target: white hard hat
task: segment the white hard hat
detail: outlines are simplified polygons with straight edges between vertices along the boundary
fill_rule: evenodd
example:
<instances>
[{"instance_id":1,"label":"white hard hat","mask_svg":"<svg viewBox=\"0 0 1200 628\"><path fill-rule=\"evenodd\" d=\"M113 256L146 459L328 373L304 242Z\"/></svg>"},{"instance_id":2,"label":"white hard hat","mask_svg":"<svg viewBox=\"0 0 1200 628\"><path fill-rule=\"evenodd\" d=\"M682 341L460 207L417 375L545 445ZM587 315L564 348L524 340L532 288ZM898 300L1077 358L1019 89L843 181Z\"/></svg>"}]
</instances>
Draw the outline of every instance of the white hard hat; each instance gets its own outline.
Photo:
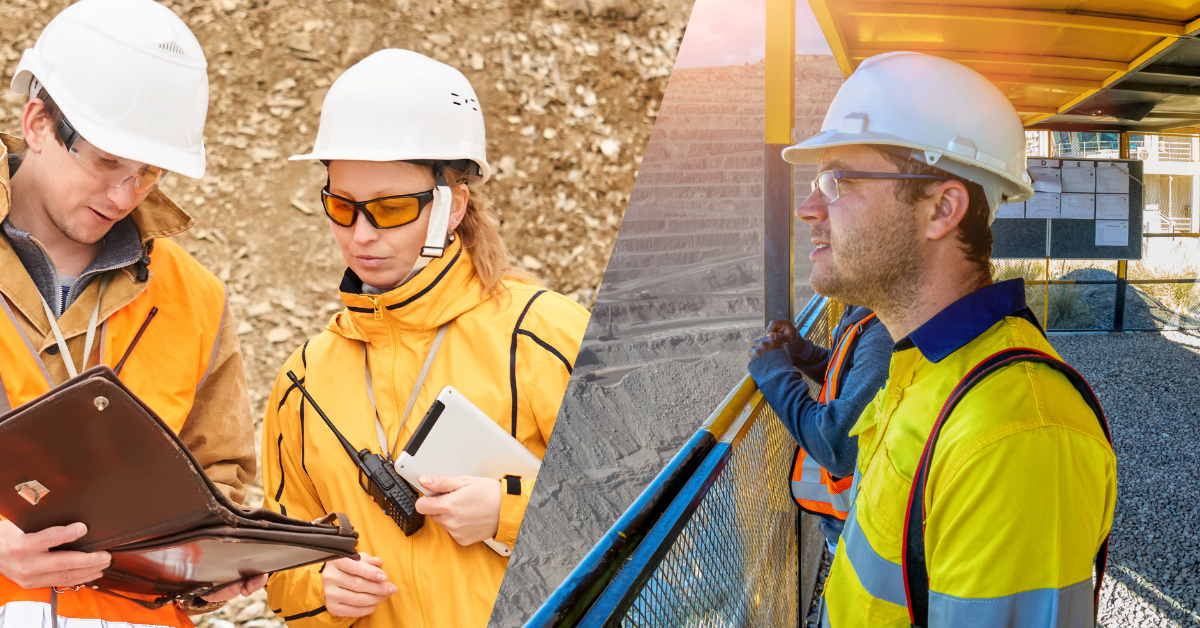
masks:
<instances>
[{"instance_id":1,"label":"white hard hat","mask_svg":"<svg viewBox=\"0 0 1200 628\"><path fill-rule=\"evenodd\" d=\"M178 15L153 0L83 0L64 9L46 26L33 47L24 51L10 87L14 93L28 94L34 77L43 86L81 137L98 148L117 156L159 167L193 178L201 178L205 171L205 154L202 137L208 104L207 63L199 43Z\"/></svg>"},{"instance_id":2,"label":"white hard hat","mask_svg":"<svg viewBox=\"0 0 1200 628\"><path fill-rule=\"evenodd\" d=\"M372 54L350 68L334 82L325 98L314 148L309 154L291 156L291 160L427 161L438 162L474 162L485 182L490 176L491 170L486 158L486 141L483 115L476 94L466 77L457 69L413 51L386 48ZM450 188L440 180L434 192L433 209L425 246L418 261L418 270L432 257L440 257L444 249L451 205Z\"/></svg>"},{"instance_id":3,"label":"white hard hat","mask_svg":"<svg viewBox=\"0 0 1200 628\"><path fill-rule=\"evenodd\" d=\"M979 73L951 60L911 52L890 52L869 58L842 84L824 119L820 133L782 151L784 160L793 163L817 163L822 147L864 144L911 149L910 157L981 185L985 192L994 218L1000 202L1019 202L1032 197L1033 191L1026 169L1024 128L1013 106L999 89Z\"/></svg>"}]
</instances>

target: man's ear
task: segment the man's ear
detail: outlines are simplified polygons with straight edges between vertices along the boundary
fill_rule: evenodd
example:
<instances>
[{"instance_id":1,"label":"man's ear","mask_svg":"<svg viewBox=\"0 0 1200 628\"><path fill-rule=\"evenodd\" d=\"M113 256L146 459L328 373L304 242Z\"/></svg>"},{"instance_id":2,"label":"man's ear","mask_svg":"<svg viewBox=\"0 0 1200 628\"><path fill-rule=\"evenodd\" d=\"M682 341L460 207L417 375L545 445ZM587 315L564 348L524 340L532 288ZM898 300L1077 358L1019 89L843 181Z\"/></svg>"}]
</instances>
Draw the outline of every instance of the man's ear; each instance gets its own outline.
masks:
<instances>
[{"instance_id":1,"label":"man's ear","mask_svg":"<svg viewBox=\"0 0 1200 628\"><path fill-rule=\"evenodd\" d=\"M934 192L931 198L926 201L927 215L927 221L925 227L925 236L932 240L939 240L955 230L965 215L969 205L969 194L964 184L958 181L950 180L940 184Z\"/></svg>"},{"instance_id":2,"label":"man's ear","mask_svg":"<svg viewBox=\"0 0 1200 628\"><path fill-rule=\"evenodd\" d=\"M45 110L43 101L37 98L32 98L26 105L23 112L21 123L23 139L30 152L39 153L46 147L48 142L57 141L57 137L53 128L53 121Z\"/></svg>"}]
</instances>

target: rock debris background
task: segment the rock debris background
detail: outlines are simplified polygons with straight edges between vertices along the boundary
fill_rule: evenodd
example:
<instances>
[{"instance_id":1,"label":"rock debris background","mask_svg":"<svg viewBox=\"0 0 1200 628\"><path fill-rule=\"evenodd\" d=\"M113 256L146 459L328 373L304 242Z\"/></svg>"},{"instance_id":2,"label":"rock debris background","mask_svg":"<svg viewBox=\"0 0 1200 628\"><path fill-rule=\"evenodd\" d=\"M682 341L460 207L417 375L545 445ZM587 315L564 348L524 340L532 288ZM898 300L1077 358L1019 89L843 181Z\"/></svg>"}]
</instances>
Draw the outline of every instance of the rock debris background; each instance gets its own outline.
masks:
<instances>
[{"instance_id":1,"label":"rock debris background","mask_svg":"<svg viewBox=\"0 0 1200 628\"><path fill-rule=\"evenodd\" d=\"M207 56L211 93L205 137L209 170L200 182L173 175L164 184L165 191L196 219L196 225L176 240L227 283L239 327L256 422L282 362L304 339L318 332L341 305L335 290L345 267L326 224L317 196L326 176L320 164L288 162L286 157L312 149L323 99L330 85L345 69L377 49L396 47L416 50L457 67L470 79L483 106L488 132L488 157L496 173L488 191L514 262L545 277L553 288L590 307L613 245L691 8L691 0L468 0L446 1L418 0L159 0L183 18L201 42ZM0 84L7 86L23 50L32 46L48 20L71 3L64 0L7 0L0 5ZM261 593L248 600L238 600L198 622L201 628L259 628L284 625L269 610ZM26 98L8 92L0 98L0 130L19 134L19 116ZM250 505L262 503L261 486L251 489Z\"/></svg>"}]
</instances>

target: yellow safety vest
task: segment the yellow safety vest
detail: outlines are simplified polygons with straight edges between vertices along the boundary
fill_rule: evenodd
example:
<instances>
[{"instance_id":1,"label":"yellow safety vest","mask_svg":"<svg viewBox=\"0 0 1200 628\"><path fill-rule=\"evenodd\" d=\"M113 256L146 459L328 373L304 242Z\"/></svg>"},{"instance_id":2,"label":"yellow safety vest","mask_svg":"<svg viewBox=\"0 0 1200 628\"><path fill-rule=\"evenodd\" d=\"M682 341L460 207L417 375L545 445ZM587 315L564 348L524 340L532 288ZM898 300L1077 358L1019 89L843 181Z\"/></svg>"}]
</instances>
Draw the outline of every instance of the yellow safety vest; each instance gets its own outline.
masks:
<instances>
[{"instance_id":1,"label":"yellow safety vest","mask_svg":"<svg viewBox=\"0 0 1200 628\"><path fill-rule=\"evenodd\" d=\"M933 451L922 503L929 589L928 628L1015 626L1093 626L1093 560L1110 531L1116 499L1116 456L1096 416L1068 378L1046 364L1022 363L1005 368L980 381L955 409ZM1015 280L986 287L951 305L895 346L886 383L849 434L858 436L859 454L851 494L853 503L826 582L823 625L835 628L910 627L903 564L908 499L922 453L944 403L966 374L987 357L1007 349L1027 347L1058 358L1025 306L1023 281Z\"/></svg>"}]
</instances>

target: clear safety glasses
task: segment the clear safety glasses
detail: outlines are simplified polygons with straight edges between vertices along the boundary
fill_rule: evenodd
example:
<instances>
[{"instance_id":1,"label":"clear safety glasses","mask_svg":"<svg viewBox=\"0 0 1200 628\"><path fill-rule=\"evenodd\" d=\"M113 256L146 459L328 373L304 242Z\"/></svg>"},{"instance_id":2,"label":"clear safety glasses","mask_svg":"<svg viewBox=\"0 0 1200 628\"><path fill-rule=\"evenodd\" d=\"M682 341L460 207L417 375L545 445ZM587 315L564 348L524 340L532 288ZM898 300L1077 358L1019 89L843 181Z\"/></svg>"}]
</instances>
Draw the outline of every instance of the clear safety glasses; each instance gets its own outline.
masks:
<instances>
[{"instance_id":1,"label":"clear safety glasses","mask_svg":"<svg viewBox=\"0 0 1200 628\"><path fill-rule=\"evenodd\" d=\"M403 195L384 197L358 202L330 193L328 184L321 192L323 205L328 218L337 225L345 227L353 226L359 212L363 213L370 224L377 229L388 229L402 226L416 221L422 208L433 200L433 190Z\"/></svg>"},{"instance_id":2,"label":"clear safety glasses","mask_svg":"<svg viewBox=\"0 0 1200 628\"><path fill-rule=\"evenodd\" d=\"M85 170L110 187L118 188L130 184L136 194L142 194L151 190L165 178L169 171L162 168L115 156L99 149L83 138L64 116L57 125L58 133L68 151L80 164Z\"/></svg>"},{"instance_id":3,"label":"clear safety glasses","mask_svg":"<svg viewBox=\"0 0 1200 628\"><path fill-rule=\"evenodd\" d=\"M834 203L840 196L840 190L839 181L846 179L903 179L950 180L946 177L931 175L870 172L838 170L828 170L819 173L811 183L811 191L819 190L823 199L827 203Z\"/></svg>"}]
</instances>

